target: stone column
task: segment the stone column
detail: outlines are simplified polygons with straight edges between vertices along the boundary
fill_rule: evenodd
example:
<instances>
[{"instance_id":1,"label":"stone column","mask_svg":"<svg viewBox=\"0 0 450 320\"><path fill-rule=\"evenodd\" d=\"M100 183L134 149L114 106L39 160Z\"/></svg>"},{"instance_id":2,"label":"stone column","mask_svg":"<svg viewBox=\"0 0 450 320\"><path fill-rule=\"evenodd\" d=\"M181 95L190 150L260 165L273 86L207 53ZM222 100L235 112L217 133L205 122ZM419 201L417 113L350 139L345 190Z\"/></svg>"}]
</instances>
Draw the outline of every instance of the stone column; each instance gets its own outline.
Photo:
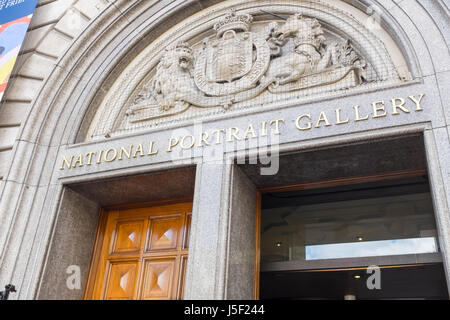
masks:
<instances>
[{"instance_id":1,"label":"stone column","mask_svg":"<svg viewBox=\"0 0 450 320\"><path fill-rule=\"evenodd\" d=\"M197 169L188 263L185 287L185 299L209 300L214 299L253 299L254 270L256 197L256 188L237 167L231 164L221 164L203 163L198 165Z\"/></svg>"},{"instance_id":2,"label":"stone column","mask_svg":"<svg viewBox=\"0 0 450 320\"><path fill-rule=\"evenodd\" d=\"M228 212L227 204L230 185L230 177L231 165L226 164L204 163L200 163L197 167L191 228L188 263L185 284L185 299L196 299L201 300L224 299L224 264L227 236Z\"/></svg>"},{"instance_id":3,"label":"stone column","mask_svg":"<svg viewBox=\"0 0 450 320\"><path fill-rule=\"evenodd\" d=\"M237 166L233 166L232 171L232 188L230 206L229 250L227 261L226 290L226 299L239 300L250 300L254 298L255 268L255 262L256 218L256 213L257 191L256 187L248 178Z\"/></svg>"}]
</instances>

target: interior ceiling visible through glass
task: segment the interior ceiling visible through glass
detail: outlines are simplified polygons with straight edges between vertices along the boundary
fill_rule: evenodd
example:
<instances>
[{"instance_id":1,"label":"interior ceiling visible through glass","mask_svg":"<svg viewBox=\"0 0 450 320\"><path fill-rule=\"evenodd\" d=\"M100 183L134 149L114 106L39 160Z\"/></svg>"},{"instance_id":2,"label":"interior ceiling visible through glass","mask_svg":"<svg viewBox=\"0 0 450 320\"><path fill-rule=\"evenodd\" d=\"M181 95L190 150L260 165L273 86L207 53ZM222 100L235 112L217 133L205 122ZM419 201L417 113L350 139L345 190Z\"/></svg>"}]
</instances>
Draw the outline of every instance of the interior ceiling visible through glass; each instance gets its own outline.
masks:
<instances>
[{"instance_id":1,"label":"interior ceiling visible through glass","mask_svg":"<svg viewBox=\"0 0 450 320\"><path fill-rule=\"evenodd\" d=\"M437 235L428 183L424 177L420 177L381 183L370 183L358 185L302 191L267 194L263 196L262 211L261 246L261 258L263 262L309 260L414 254L438 252Z\"/></svg>"}]
</instances>

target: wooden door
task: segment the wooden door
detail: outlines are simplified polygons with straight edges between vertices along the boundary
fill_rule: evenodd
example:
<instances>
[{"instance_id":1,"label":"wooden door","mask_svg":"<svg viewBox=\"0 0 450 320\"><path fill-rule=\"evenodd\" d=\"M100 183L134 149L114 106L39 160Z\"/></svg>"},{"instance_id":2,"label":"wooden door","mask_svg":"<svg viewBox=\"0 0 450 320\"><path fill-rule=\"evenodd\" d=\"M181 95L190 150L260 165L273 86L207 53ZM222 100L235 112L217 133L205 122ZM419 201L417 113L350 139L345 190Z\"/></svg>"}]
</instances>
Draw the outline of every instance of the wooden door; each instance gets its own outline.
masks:
<instances>
[{"instance_id":1,"label":"wooden door","mask_svg":"<svg viewBox=\"0 0 450 320\"><path fill-rule=\"evenodd\" d=\"M158 300L183 299L184 278L187 262L192 203L182 203L180 204L136 209L104 210L102 216L93 257L85 295L86 299L127 300Z\"/></svg>"}]
</instances>

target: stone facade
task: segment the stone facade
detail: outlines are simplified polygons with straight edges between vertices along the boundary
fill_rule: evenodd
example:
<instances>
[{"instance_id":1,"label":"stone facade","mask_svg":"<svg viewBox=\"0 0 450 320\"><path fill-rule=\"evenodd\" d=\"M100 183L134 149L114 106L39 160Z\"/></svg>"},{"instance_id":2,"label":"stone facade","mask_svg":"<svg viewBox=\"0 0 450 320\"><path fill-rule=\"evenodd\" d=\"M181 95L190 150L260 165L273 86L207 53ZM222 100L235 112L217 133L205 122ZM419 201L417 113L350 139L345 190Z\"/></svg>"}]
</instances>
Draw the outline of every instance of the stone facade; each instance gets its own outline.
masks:
<instances>
[{"instance_id":1,"label":"stone facade","mask_svg":"<svg viewBox=\"0 0 450 320\"><path fill-rule=\"evenodd\" d=\"M422 0L243 1L187 0L183 1L109 0L41 0L0 110L0 285L15 284L18 292L10 297L21 299L52 298L82 298L82 293L66 292L64 288L57 290L47 284L68 264L88 265L86 251L90 243L68 248L70 241L82 241L69 231L81 227L88 233L84 238L92 242L92 227L99 204L73 193L68 187L77 184L188 167L196 167L192 229L185 297L189 299L252 299L252 290L247 283L253 279L251 250L254 224L245 213L254 211L256 188L234 164L237 158L258 155L259 148L276 144L280 153L420 133L424 138L441 250L448 280L450 272L450 102L449 6L447 2ZM378 77L376 81L359 76L367 64L357 64L358 75L350 85L319 90L300 87L267 101L271 84L239 105L235 96L227 104L212 103L211 108L198 108L215 94L205 92L191 100L182 95L149 86L154 80L170 82L172 78L156 72L166 48L182 55L176 57L183 68L191 54L201 56L202 39L222 38L226 31L250 32L256 34L246 50L243 38L242 65L230 75L219 68L212 73L219 90L250 73L258 55L264 56L264 48L269 48L269 65L292 51L281 42L287 39L304 45L289 27L288 18L293 26L318 24L324 28L325 41L355 45L353 63L364 60ZM324 71L317 66L326 53L315 47L301 57L311 57L302 63L289 64L287 70L298 70L297 75L278 75L267 66L265 71L282 86L299 80L302 76ZM259 142L256 147L237 143L245 140L244 134L261 136L262 124L275 132L270 141ZM262 75L255 71L259 78L248 86L243 84L224 94L214 95L223 98L253 90L264 84ZM225 28L222 20L230 10L248 15L242 26ZM133 146L135 156L119 159L121 149ZM212 139L212 131L223 130L223 143L215 144ZM189 77L183 82L200 93L199 82ZM92 212L90 217L77 222L73 215L79 212ZM164 117L148 117L150 107L155 107ZM319 80L318 88L323 88L332 75L328 74ZM209 152L213 146L220 156L212 159ZM214 56L214 50L206 46L205 57ZM58 261L53 258L66 249L68 253ZM257 36L270 25L268 36ZM178 108L190 110L166 115ZM335 69L330 59L324 68ZM317 20L304 20L296 12ZM333 17L338 17L347 24L338 24ZM286 18L286 22L267 13ZM308 71L303 67L313 65Z\"/></svg>"}]
</instances>

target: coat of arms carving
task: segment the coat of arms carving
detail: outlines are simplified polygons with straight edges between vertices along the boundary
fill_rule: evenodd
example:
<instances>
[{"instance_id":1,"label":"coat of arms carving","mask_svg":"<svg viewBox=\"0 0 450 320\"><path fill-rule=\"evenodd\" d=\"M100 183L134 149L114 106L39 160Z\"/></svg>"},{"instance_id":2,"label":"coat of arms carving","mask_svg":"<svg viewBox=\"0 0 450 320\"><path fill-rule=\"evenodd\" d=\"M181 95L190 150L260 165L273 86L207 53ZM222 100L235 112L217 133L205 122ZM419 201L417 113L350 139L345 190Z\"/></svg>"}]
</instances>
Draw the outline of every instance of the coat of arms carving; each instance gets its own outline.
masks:
<instances>
[{"instance_id":1,"label":"coat of arms carving","mask_svg":"<svg viewBox=\"0 0 450 320\"><path fill-rule=\"evenodd\" d=\"M251 70L253 59L253 47L252 34L247 32L241 35L237 34L234 31L226 32L221 42L216 41L208 47L207 60L207 69L208 81L213 82L231 82L240 79Z\"/></svg>"},{"instance_id":2,"label":"coat of arms carving","mask_svg":"<svg viewBox=\"0 0 450 320\"><path fill-rule=\"evenodd\" d=\"M215 37L205 38L201 47L194 51L188 43L180 43L167 49L156 68L154 75L135 95L127 112L131 123L166 117L181 113L192 107L201 108L223 107L227 109L240 102L248 101L264 93L274 95L290 93L322 86L331 86L335 89L346 89L370 80L366 75L367 63L355 50L350 41L334 42L327 41L321 24L317 19L297 14L290 16L283 22L269 22L264 30L258 32L252 31L253 17L249 14L241 14L231 11L214 25Z\"/></svg>"},{"instance_id":3,"label":"coat of arms carving","mask_svg":"<svg viewBox=\"0 0 450 320\"><path fill-rule=\"evenodd\" d=\"M218 33L222 35L219 41L215 40L208 43L207 52L207 68L206 72L208 76L208 81L215 82L231 82L240 78L247 74L251 69L253 61L253 42L252 33L248 32L236 32L236 26L235 29L228 30ZM251 16L248 16L248 22L251 22ZM244 22L244 29L246 25Z\"/></svg>"},{"instance_id":4,"label":"coat of arms carving","mask_svg":"<svg viewBox=\"0 0 450 320\"><path fill-rule=\"evenodd\" d=\"M267 70L270 62L270 48L262 35L255 33L249 32L250 27L253 20L252 15L238 15L233 11L222 20L213 27L217 33L217 38L211 40L205 39L203 48L199 51L195 67L195 82L198 88L207 95L218 96L230 95L254 88Z\"/></svg>"}]
</instances>

